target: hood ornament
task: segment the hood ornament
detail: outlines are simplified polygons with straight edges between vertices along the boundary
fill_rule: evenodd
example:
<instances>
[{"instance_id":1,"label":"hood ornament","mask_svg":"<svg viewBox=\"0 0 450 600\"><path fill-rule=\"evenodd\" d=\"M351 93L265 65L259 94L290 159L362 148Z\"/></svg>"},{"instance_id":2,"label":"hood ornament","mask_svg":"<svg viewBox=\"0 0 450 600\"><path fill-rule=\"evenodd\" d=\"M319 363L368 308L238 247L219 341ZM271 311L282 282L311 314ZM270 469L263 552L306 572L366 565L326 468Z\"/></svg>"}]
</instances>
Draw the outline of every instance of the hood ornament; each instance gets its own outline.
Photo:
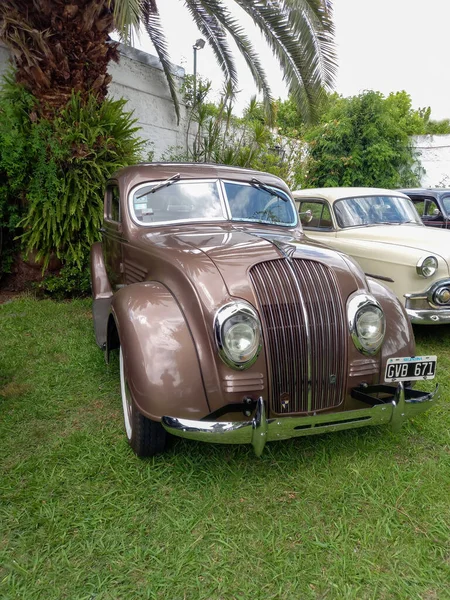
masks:
<instances>
[{"instance_id":1,"label":"hood ornament","mask_svg":"<svg viewBox=\"0 0 450 600\"><path fill-rule=\"evenodd\" d=\"M296 250L296 246L276 239L270 239L271 243L276 246L276 247L279 251L287 260L291 261L294 254L295 254Z\"/></svg>"}]
</instances>

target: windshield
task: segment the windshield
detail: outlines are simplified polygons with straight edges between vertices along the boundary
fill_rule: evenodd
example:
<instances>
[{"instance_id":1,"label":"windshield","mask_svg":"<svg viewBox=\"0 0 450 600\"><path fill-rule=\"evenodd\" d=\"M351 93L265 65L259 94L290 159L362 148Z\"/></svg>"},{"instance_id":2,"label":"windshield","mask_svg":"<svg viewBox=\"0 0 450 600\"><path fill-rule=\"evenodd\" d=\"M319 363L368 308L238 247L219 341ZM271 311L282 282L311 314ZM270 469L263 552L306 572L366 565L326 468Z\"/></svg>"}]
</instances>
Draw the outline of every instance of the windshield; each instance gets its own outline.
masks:
<instances>
[{"instance_id":1,"label":"windshield","mask_svg":"<svg viewBox=\"0 0 450 600\"><path fill-rule=\"evenodd\" d=\"M153 182L139 186L133 191L130 203L133 219L139 223L145 225L192 221L224 220L228 218L238 221L248 221L289 226L296 225L297 217L291 199L280 189L267 186L263 188L249 184L226 181L221 185L219 181L167 181L161 182Z\"/></svg>"},{"instance_id":2,"label":"windshield","mask_svg":"<svg viewBox=\"0 0 450 600\"><path fill-rule=\"evenodd\" d=\"M184 182L173 182L170 186L161 187L159 182L153 182L137 188L133 195L132 206L136 220L144 224L174 222L172 221L211 220L224 219L225 215L220 198L217 182Z\"/></svg>"},{"instance_id":3,"label":"windshield","mask_svg":"<svg viewBox=\"0 0 450 600\"><path fill-rule=\"evenodd\" d=\"M401 197L380 195L381 196L364 196L339 200L334 203L334 209L338 225L342 228L366 225L414 223L419 225L423 224L415 208L410 200Z\"/></svg>"},{"instance_id":4,"label":"windshield","mask_svg":"<svg viewBox=\"0 0 450 600\"><path fill-rule=\"evenodd\" d=\"M296 212L289 197L279 189L274 189L273 193L269 187L264 189L247 184L230 182L225 182L224 187L230 210L232 220L251 221L283 225L296 225Z\"/></svg>"}]
</instances>

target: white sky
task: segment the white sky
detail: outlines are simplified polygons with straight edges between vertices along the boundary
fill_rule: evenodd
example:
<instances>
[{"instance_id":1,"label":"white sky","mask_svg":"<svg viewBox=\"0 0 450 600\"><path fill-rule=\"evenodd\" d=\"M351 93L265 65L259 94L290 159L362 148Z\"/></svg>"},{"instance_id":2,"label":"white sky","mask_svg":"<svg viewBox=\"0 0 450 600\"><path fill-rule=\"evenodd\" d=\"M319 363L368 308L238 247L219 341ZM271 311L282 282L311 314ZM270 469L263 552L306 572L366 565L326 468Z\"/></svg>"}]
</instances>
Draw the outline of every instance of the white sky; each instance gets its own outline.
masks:
<instances>
[{"instance_id":1,"label":"white sky","mask_svg":"<svg viewBox=\"0 0 450 600\"><path fill-rule=\"evenodd\" d=\"M405 90L410 94L414 108L431 106L433 119L450 118L450 44L449 40L450 0L430 0L426 2L414 0L334 0L334 17L339 71L336 80L335 90L345 96L357 94L366 89L374 89L386 95L392 92ZM159 0L158 5L168 43L172 62L184 67L188 74L193 70L193 44L200 35L189 14L181 0ZM274 97L287 98L287 91L282 81L279 67L258 31L248 16L240 10L232 0L224 0L238 18L261 56ZM212 80L214 89L220 90L223 79L211 50L207 46L197 54L197 73ZM239 74L239 94L238 110L242 109L252 94L256 92L251 76L238 51L233 48ZM154 55L152 45L143 35L135 45Z\"/></svg>"}]
</instances>

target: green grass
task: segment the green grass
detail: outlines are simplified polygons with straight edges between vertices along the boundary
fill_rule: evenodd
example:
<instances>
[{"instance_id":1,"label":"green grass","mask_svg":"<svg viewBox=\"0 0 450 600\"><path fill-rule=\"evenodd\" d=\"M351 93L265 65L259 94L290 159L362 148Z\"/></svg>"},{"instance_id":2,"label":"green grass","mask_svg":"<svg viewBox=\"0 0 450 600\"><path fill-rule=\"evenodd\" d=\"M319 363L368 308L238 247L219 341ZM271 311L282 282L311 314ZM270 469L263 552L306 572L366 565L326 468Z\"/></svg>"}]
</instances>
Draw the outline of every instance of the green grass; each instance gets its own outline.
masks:
<instances>
[{"instance_id":1,"label":"green grass","mask_svg":"<svg viewBox=\"0 0 450 600\"><path fill-rule=\"evenodd\" d=\"M439 354L438 379L442 386L441 403L393 435L387 428L369 428L269 444L260 460L254 457L251 448L205 445L176 439L167 455L147 460L136 459L127 445L122 425L117 359L108 367L94 342L89 301L58 303L23 298L0 306L0 599L98 599L224 600L241 599L405 599L444 600L450 598L450 413L449 408L450 328L417 329L418 352Z\"/></svg>"}]
</instances>

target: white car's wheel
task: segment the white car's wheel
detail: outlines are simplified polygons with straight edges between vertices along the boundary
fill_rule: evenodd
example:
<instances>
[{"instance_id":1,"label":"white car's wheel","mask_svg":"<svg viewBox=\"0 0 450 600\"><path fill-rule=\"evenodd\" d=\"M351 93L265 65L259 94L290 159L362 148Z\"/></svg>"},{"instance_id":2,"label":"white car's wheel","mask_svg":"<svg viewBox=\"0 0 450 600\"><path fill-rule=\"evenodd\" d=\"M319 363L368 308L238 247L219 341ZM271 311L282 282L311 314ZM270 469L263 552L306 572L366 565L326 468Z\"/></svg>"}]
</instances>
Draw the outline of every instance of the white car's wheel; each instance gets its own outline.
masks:
<instances>
[{"instance_id":1,"label":"white car's wheel","mask_svg":"<svg viewBox=\"0 0 450 600\"><path fill-rule=\"evenodd\" d=\"M150 456L163 452L166 445L167 433L159 422L155 422L150 420L140 413L134 402L130 391L125 373L125 368L122 347L120 347L120 381L125 430L129 443L136 454L141 457Z\"/></svg>"}]
</instances>

